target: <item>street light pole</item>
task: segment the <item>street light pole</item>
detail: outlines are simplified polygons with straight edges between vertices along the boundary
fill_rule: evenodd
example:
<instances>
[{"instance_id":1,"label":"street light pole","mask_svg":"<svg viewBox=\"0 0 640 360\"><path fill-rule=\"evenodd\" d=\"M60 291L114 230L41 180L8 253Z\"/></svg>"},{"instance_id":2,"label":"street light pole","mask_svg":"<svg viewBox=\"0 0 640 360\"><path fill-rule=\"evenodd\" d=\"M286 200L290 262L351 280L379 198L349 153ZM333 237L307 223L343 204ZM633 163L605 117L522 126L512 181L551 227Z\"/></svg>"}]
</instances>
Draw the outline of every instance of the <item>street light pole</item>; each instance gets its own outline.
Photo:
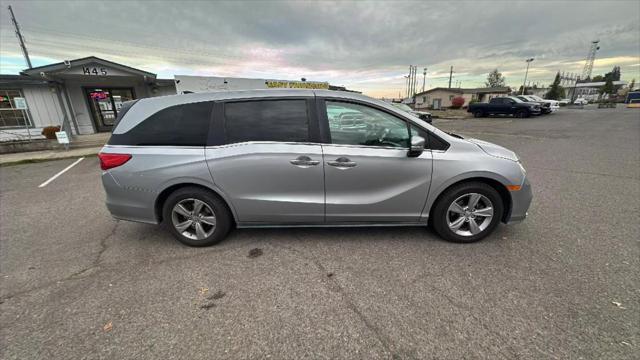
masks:
<instances>
[{"instance_id":1,"label":"street light pole","mask_svg":"<svg viewBox=\"0 0 640 360\"><path fill-rule=\"evenodd\" d=\"M425 90L426 76L427 72L427 68L424 68L423 73L423 77L422 92L426 91Z\"/></svg>"},{"instance_id":2,"label":"street light pole","mask_svg":"<svg viewBox=\"0 0 640 360\"><path fill-rule=\"evenodd\" d=\"M524 95L526 86L526 82L528 73L529 66L530 64L534 59L535 58L530 58L526 60L527 64L524 81L523 84L521 95Z\"/></svg>"}]
</instances>

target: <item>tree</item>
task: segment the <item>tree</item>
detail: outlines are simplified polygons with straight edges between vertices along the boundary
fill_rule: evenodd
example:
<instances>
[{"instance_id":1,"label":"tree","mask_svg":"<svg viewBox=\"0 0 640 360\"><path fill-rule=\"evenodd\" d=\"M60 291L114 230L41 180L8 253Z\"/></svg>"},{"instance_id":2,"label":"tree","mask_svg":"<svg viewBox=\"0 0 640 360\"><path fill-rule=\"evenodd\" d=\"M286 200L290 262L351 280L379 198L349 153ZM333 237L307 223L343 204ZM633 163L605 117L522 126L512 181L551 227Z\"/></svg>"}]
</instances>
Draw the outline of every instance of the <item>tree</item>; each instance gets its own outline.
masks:
<instances>
[{"instance_id":1,"label":"tree","mask_svg":"<svg viewBox=\"0 0 640 360\"><path fill-rule=\"evenodd\" d=\"M600 88L599 93L601 96L605 94L609 94L610 95L614 93L615 92L615 88L613 84L613 82L611 78L608 78L603 86Z\"/></svg>"},{"instance_id":2,"label":"tree","mask_svg":"<svg viewBox=\"0 0 640 360\"><path fill-rule=\"evenodd\" d=\"M600 75L597 75L592 78L593 83L594 82L600 82L605 81L605 80L604 76Z\"/></svg>"},{"instance_id":3,"label":"tree","mask_svg":"<svg viewBox=\"0 0 640 360\"><path fill-rule=\"evenodd\" d=\"M465 100L463 97L459 96L452 98L452 103L451 108L455 109L459 109L460 108L464 105L465 101Z\"/></svg>"},{"instance_id":4,"label":"tree","mask_svg":"<svg viewBox=\"0 0 640 360\"><path fill-rule=\"evenodd\" d=\"M497 68L488 74L486 83L485 84L486 87L504 87L505 85L505 79L502 75L498 70Z\"/></svg>"},{"instance_id":5,"label":"tree","mask_svg":"<svg viewBox=\"0 0 640 360\"><path fill-rule=\"evenodd\" d=\"M561 80L560 79L560 73L558 72L553 83L550 88L545 97L548 99L557 100L559 100L565 97L565 93L564 89L560 84Z\"/></svg>"},{"instance_id":6,"label":"tree","mask_svg":"<svg viewBox=\"0 0 640 360\"><path fill-rule=\"evenodd\" d=\"M619 81L621 77L621 73L620 68L619 66L614 66L611 72L609 72L604 75L604 79L600 81L605 81L609 80L614 81Z\"/></svg>"}]
</instances>

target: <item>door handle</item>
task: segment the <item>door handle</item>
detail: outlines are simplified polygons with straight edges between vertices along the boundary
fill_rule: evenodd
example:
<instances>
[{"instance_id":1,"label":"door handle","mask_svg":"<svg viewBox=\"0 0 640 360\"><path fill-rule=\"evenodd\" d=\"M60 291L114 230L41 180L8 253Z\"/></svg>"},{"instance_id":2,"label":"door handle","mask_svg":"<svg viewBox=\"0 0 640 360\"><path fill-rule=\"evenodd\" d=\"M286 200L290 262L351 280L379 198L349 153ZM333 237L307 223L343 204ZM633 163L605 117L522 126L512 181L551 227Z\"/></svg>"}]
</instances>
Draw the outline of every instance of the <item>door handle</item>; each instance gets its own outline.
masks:
<instances>
[{"instance_id":1,"label":"door handle","mask_svg":"<svg viewBox=\"0 0 640 360\"><path fill-rule=\"evenodd\" d=\"M341 157L333 161L328 161L327 164L338 168L352 168L357 166L357 162L353 162L349 159L345 157Z\"/></svg>"},{"instance_id":2,"label":"door handle","mask_svg":"<svg viewBox=\"0 0 640 360\"><path fill-rule=\"evenodd\" d=\"M301 167L308 166L314 166L319 164L321 162L318 160L312 160L310 157L306 156L299 156L298 158L290 160L290 163L297 166L303 166Z\"/></svg>"}]
</instances>

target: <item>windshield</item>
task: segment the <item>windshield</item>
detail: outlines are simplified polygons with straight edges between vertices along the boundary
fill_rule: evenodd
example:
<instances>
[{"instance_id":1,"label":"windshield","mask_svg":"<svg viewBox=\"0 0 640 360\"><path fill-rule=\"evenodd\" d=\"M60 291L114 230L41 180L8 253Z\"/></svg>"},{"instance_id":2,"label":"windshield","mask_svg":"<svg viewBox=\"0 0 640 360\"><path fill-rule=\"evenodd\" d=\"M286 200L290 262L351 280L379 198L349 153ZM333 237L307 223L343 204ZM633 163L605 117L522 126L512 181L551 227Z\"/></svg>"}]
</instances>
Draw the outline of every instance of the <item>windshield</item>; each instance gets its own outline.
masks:
<instances>
[{"instance_id":1,"label":"windshield","mask_svg":"<svg viewBox=\"0 0 640 360\"><path fill-rule=\"evenodd\" d=\"M545 100L535 95L531 95L530 97L529 95L529 98L534 100L537 101L541 101Z\"/></svg>"},{"instance_id":2,"label":"windshield","mask_svg":"<svg viewBox=\"0 0 640 360\"><path fill-rule=\"evenodd\" d=\"M400 103L392 103L392 105L400 109L408 112L412 112L413 110L408 105Z\"/></svg>"},{"instance_id":3,"label":"windshield","mask_svg":"<svg viewBox=\"0 0 640 360\"><path fill-rule=\"evenodd\" d=\"M517 97L511 96L513 97L508 97L511 99L519 103L523 103L524 101Z\"/></svg>"}]
</instances>

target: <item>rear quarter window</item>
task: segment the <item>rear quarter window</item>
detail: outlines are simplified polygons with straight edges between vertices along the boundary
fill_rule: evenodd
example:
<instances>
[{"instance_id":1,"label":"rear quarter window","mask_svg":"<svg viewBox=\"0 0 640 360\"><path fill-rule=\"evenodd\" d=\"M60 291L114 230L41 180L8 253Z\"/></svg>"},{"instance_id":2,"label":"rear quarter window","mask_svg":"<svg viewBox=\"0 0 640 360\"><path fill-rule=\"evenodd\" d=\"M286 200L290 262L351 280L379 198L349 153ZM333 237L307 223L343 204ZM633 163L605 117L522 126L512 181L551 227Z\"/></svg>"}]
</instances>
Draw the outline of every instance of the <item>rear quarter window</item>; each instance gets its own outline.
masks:
<instances>
[{"instance_id":1,"label":"rear quarter window","mask_svg":"<svg viewBox=\"0 0 640 360\"><path fill-rule=\"evenodd\" d=\"M207 141L207 136L211 120L212 102L201 102L199 103L192 103L173 106L166 108L152 115L137 125L127 132L122 134L113 134L107 144L112 145L157 146L205 146Z\"/></svg>"}]
</instances>

